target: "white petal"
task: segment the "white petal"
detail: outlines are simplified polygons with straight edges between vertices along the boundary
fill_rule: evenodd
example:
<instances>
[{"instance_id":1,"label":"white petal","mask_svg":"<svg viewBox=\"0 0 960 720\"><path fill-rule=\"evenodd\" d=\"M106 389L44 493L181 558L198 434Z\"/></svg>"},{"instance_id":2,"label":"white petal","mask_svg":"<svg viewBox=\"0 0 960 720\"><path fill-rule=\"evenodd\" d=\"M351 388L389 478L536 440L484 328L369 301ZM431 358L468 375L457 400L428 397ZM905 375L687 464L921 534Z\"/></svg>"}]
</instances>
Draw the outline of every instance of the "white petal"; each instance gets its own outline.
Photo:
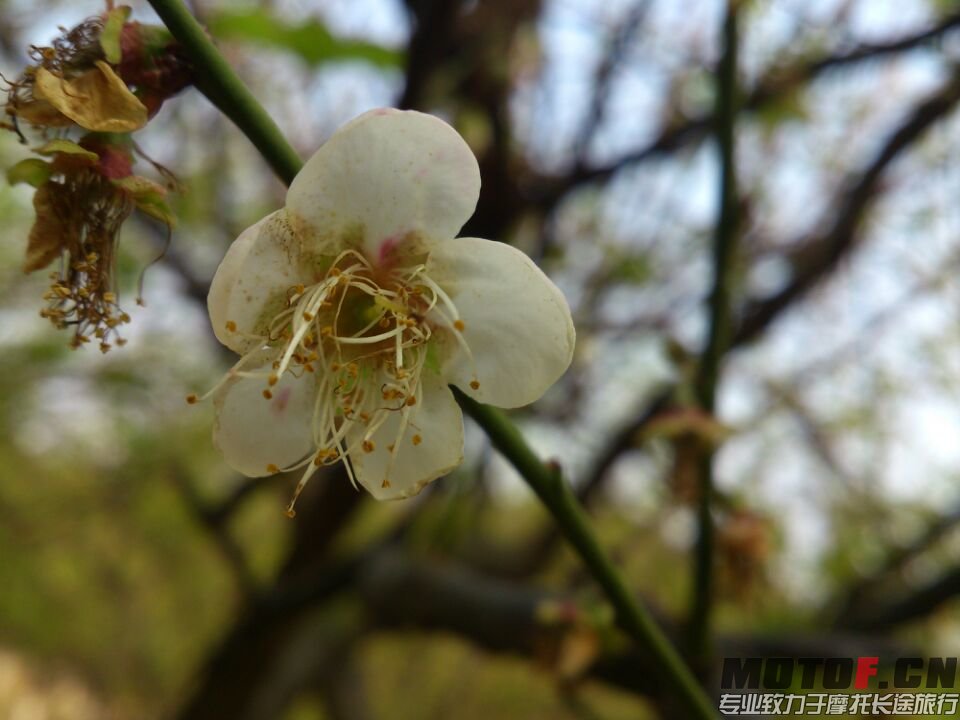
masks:
<instances>
[{"instance_id":1,"label":"white petal","mask_svg":"<svg viewBox=\"0 0 960 720\"><path fill-rule=\"evenodd\" d=\"M222 452L227 463L236 470L249 477L261 477L277 472L271 466L282 469L304 458L313 448L311 424L315 394L315 382L311 374L298 379L287 372L271 390L273 397L269 401L263 397L263 390L268 387L266 378L233 378L214 395L214 404L217 414L214 426L214 443Z\"/></svg>"},{"instance_id":2,"label":"white petal","mask_svg":"<svg viewBox=\"0 0 960 720\"><path fill-rule=\"evenodd\" d=\"M460 238L434 247L428 260L427 273L451 297L465 325L463 336L473 356L474 363L448 332L438 333L444 376L477 401L508 408L529 404L539 398L568 368L573 356L575 332L568 304L560 291L526 254L506 244L475 238ZM480 382L477 389L470 387L473 380Z\"/></svg>"},{"instance_id":3,"label":"white petal","mask_svg":"<svg viewBox=\"0 0 960 720\"><path fill-rule=\"evenodd\" d=\"M267 336L269 321L285 308L288 289L298 283L312 281L302 266L299 244L293 234L284 209L273 213L246 230L232 243L213 278L208 295L208 310L216 337L226 346L241 354L263 343L255 338Z\"/></svg>"},{"instance_id":4,"label":"white petal","mask_svg":"<svg viewBox=\"0 0 960 720\"><path fill-rule=\"evenodd\" d=\"M417 112L380 109L363 114L338 130L312 157L291 184L287 197L287 209L305 245L327 253L330 245L362 247L371 261L384 262L402 241L414 238L427 243L453 238L474 211L479 196L480 178L477 162L469 147L453 128L437 118Z\"/></svg>"},{"instance_id":5,"label":"white petal","mask_svg":"<svg viewBox=\"0 0 960 720\"><path fill-rule=\"evenodd\" d=\"M430 482L448 473L463 461L463 427L462 414L450 390L440 376L433 372L425 371L421 379L422 392L420 401L411 409L408 424L402 435L398 437L401 424L401 412L396 412L377 431L373 438L375 449L368 454L361 449L362 432L355 433L351 439L350 461L358 481L378 500L399 499L416 495ZM389 447L396 443L397 455L391 468ZM384 487L384 478L389 479L389 487Z\"/></svg>"}]
</instances>

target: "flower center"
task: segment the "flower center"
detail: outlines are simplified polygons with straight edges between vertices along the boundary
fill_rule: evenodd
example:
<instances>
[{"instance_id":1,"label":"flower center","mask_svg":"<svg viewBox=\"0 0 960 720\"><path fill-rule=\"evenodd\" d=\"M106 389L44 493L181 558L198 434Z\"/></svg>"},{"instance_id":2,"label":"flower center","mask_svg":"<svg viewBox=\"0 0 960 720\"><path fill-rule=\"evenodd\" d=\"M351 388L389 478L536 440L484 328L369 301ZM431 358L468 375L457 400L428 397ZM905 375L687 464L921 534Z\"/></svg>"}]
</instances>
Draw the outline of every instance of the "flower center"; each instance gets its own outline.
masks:
<instances>
[{"instance_id":1,"label":"flower center","mask_svg":"<svg viewBox=\"0 0 960 720\"><path fill-rule=\"evenodd\" d=\"M463 336L466 327L450 297L426 273L424 263L386 269L375 267L355 249L340 253L320 280L311 286L298 285L288 289L286 307L272 319L264 346L249 352L230 373L235 376L264 378L263 398L273 400L275 386L286 372L298 378L312 374L317 387L311 427L315 451L301 462L282 470L305 469L288 508L289 515L303 487L318 467L346 459L350 453L372 453L376 448L374 437L386 436L389 461L381 484L386 488L402 441L411 427L412 409L422 401L421 374L426 366L435 362L429 341L437 331L449 332L472 361L472 355ZM261 363L267 351L267 363L255 371L242 369L252 360ZM409 441L416 446L423 441L422 430L413 425L416 432ZM357 484L349 462L344 463L352 483ZM236 323L227 322L227 330L236 332ZM385 430L383 426L396 417L398 421ZM271 465L266 470L277 473L281 468ZM476 377L471 385L479 388Z\"/></svg>"}]
</instances>

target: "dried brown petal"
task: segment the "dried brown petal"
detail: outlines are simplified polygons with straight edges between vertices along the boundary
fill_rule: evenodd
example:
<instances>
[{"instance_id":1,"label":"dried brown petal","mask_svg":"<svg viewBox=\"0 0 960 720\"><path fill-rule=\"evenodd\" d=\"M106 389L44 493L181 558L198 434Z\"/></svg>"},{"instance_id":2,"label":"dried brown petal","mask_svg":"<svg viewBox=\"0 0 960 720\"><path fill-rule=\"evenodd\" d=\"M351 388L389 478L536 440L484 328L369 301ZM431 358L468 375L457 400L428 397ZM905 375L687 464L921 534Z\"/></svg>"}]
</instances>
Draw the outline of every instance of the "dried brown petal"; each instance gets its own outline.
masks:
<instances>
[{"instance_id":1,"label":"dried brown petal","mask_svg":"<svg viewBox=\"0 0 960 720\"><path fill-rule=\"evenodd\" d=\"M36 213L36 219L29 235L28 244L23 269L26 274L47 266L55 259L59 257L64 246L64 238L66 234L66 230L53 205L52 198L53 187L48 183L38 188L34 196L33 202Z\"/></svg>"},{"instance_id":2,"label":"dried brown petal","mask_svg":"<svg viewBox=\"0 0 960 720\"><path fill-rule=\"evenodd\" d=\"M16 101L8 107L17 117L37 127L64 127L72 125L73 121L62 113L48 101L43 99L32 99L25 101Z\"/></svg>"},{"instance_id":3,"label":"dried brown petal","mask_svg":"<svg viewBox=\"0 0 960 720\"><path fill-rule=\"evenodd\" d=\"M101 132L132 132L147 124L147 110L106 62L97 60L96 67L75 78L61 78L42 67L37 70L33 92L35 97L46 101L77 124L89 130Z\"/></svg>"}]
</instances>

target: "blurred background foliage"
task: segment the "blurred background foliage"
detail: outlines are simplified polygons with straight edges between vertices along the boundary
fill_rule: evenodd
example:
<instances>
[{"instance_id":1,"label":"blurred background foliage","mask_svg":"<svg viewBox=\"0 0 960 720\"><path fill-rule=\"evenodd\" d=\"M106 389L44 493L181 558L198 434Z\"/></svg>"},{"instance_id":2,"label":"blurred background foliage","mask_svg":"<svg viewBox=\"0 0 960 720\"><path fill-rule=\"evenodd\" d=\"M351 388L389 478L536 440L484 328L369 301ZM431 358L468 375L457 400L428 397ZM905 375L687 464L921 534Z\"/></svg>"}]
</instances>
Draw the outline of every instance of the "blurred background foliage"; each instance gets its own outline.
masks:
<instances>
[{"instance_id":1,"label":"blurred background foliage","mask_svg":"<svg viewBox=\"0 0 960 720\"><path fill-rule=\"evenodd\" d=\"M329 0L244 3L204 0L189 4L301 153L307 157L340 124L372 106L394 105L436 112L456 126L479 155L484 185L477 215L463 232L513 243L532 256L565 291L575 314L579 345L573 369L540 403L515 415L540 453L561 462L630 583L678 639L689 611L699 443L720 443L717 462L715 655L956 655L960 624L954 599L960 588L960 373L958 253L960 8L954 1L760 0L743 4L740 111L737 120L742 250L735 260L735 339L720 382L717 420L693 408L691 384L705 335L718 172L710 120L724 3L712 0ZM167 103L136 140L183 183L172 247L145 277L146 308L132 306L139 273L164 246L165 228L140 216L125 224L120 247L121 302L133 317L129 345L106 354L67 348L68 339L37 317L45 278L19 271L32 214L31 188L0 186L0 342L0 716L20 720L150 719L615 718L671 716L649 666L617 635L601 598L524 486L471 428L465 465L414 501L380 506L355 492L337 471L311 481L294 522L282 515L292 479L244 480L229 472L210 443L211 407L186 407L183 397L211 386L229 362L207 326L204 301L208 282L231 239L283 201L283 188L244 138L194 90ZM9 79L21 73L28 48L103 10L96 2L0 1L0 71ZM28 153L11 132L0 138L0 162L8 167ZM147 3L134 2L134 19L156 21ZM700 670L716 693L715 665Z\"/></svg>"}]
</instances>

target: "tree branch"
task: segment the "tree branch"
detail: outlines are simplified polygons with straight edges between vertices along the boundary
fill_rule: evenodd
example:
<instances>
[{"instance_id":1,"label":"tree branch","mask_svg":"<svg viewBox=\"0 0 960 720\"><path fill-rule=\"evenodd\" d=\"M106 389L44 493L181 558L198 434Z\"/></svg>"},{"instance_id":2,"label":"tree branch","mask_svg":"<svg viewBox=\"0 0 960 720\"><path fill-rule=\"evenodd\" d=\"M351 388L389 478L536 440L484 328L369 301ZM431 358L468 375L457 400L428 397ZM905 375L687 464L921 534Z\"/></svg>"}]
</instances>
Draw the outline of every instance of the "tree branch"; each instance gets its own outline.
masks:
<instances>
[{"instance_id":1,"label":"tree branch","mask_svg":"<svg viewBox=\"0 0 960 720\"><path fill-rule=\"evenodd\" d=\"M736 145L735 124L738 111L738 19L739 5L737 0L728 0L722 33L724 50L717 71L715 125L720 158L719 209L713 244L713 285L709 299L709 327L707 341L698 365L694 385L698 402L705 412L712 414L715 410L716 394L723 359L729 345L732 313L732 276L737 249L740 222L736 170ZM712 450L703 449L699 464L699 491L697 501L698 533L694 556L694 580L692 589L689 631L691 649L695 657L705 660L709 654L710 632L710 616L713 599L714 571L714 524L712 514L714 466Z\"/></svg>"},{"instance_id":2,"label":"tree branch","mask_svg":"<svg viewBox=\"0 0 960 720\"><path fill-rule=\"evenodd\" d=\"M936 92L918 105L904 123L889 137L875 157L861 172L849 182L849 188L842 198L832 226L822 237L793 243L799 248L788 257L795 273L790 283L771 297L748 304L743 312L733 342L737 345L748 343L757 338L784 310L803 297L842 260L851 253L860 237L860 226L867 211L875 198L880 179L891 163L913 144L918 141L931 126L948 115L960 98L960 71L958 71Z\"/></svg>"},{"instance_id":3,"label":"tree branch","mask_svg":"<svg viewBox=\"0 0 960 720\"><path fill-rule=\"evenodd\" d=\"M960 13L955 12L949 14L932 26L919 32L885 43L866 44L799 65L792 69L775 69L759 82L743 101L740 110L750 112L758 111L805 83L812 81L824 73L844 68L873 59L917 49L939 39L960 26ZM530 202L545 212L552 210L567 194L583 185L596 182L605 182L624 168L657 158L703 139L712 128L712 119L708 114L686 120L666 128L650 143L608 164L589 168L579 166L563 177L542 177L531 183Z\"/></svg>"}]
</instances>

